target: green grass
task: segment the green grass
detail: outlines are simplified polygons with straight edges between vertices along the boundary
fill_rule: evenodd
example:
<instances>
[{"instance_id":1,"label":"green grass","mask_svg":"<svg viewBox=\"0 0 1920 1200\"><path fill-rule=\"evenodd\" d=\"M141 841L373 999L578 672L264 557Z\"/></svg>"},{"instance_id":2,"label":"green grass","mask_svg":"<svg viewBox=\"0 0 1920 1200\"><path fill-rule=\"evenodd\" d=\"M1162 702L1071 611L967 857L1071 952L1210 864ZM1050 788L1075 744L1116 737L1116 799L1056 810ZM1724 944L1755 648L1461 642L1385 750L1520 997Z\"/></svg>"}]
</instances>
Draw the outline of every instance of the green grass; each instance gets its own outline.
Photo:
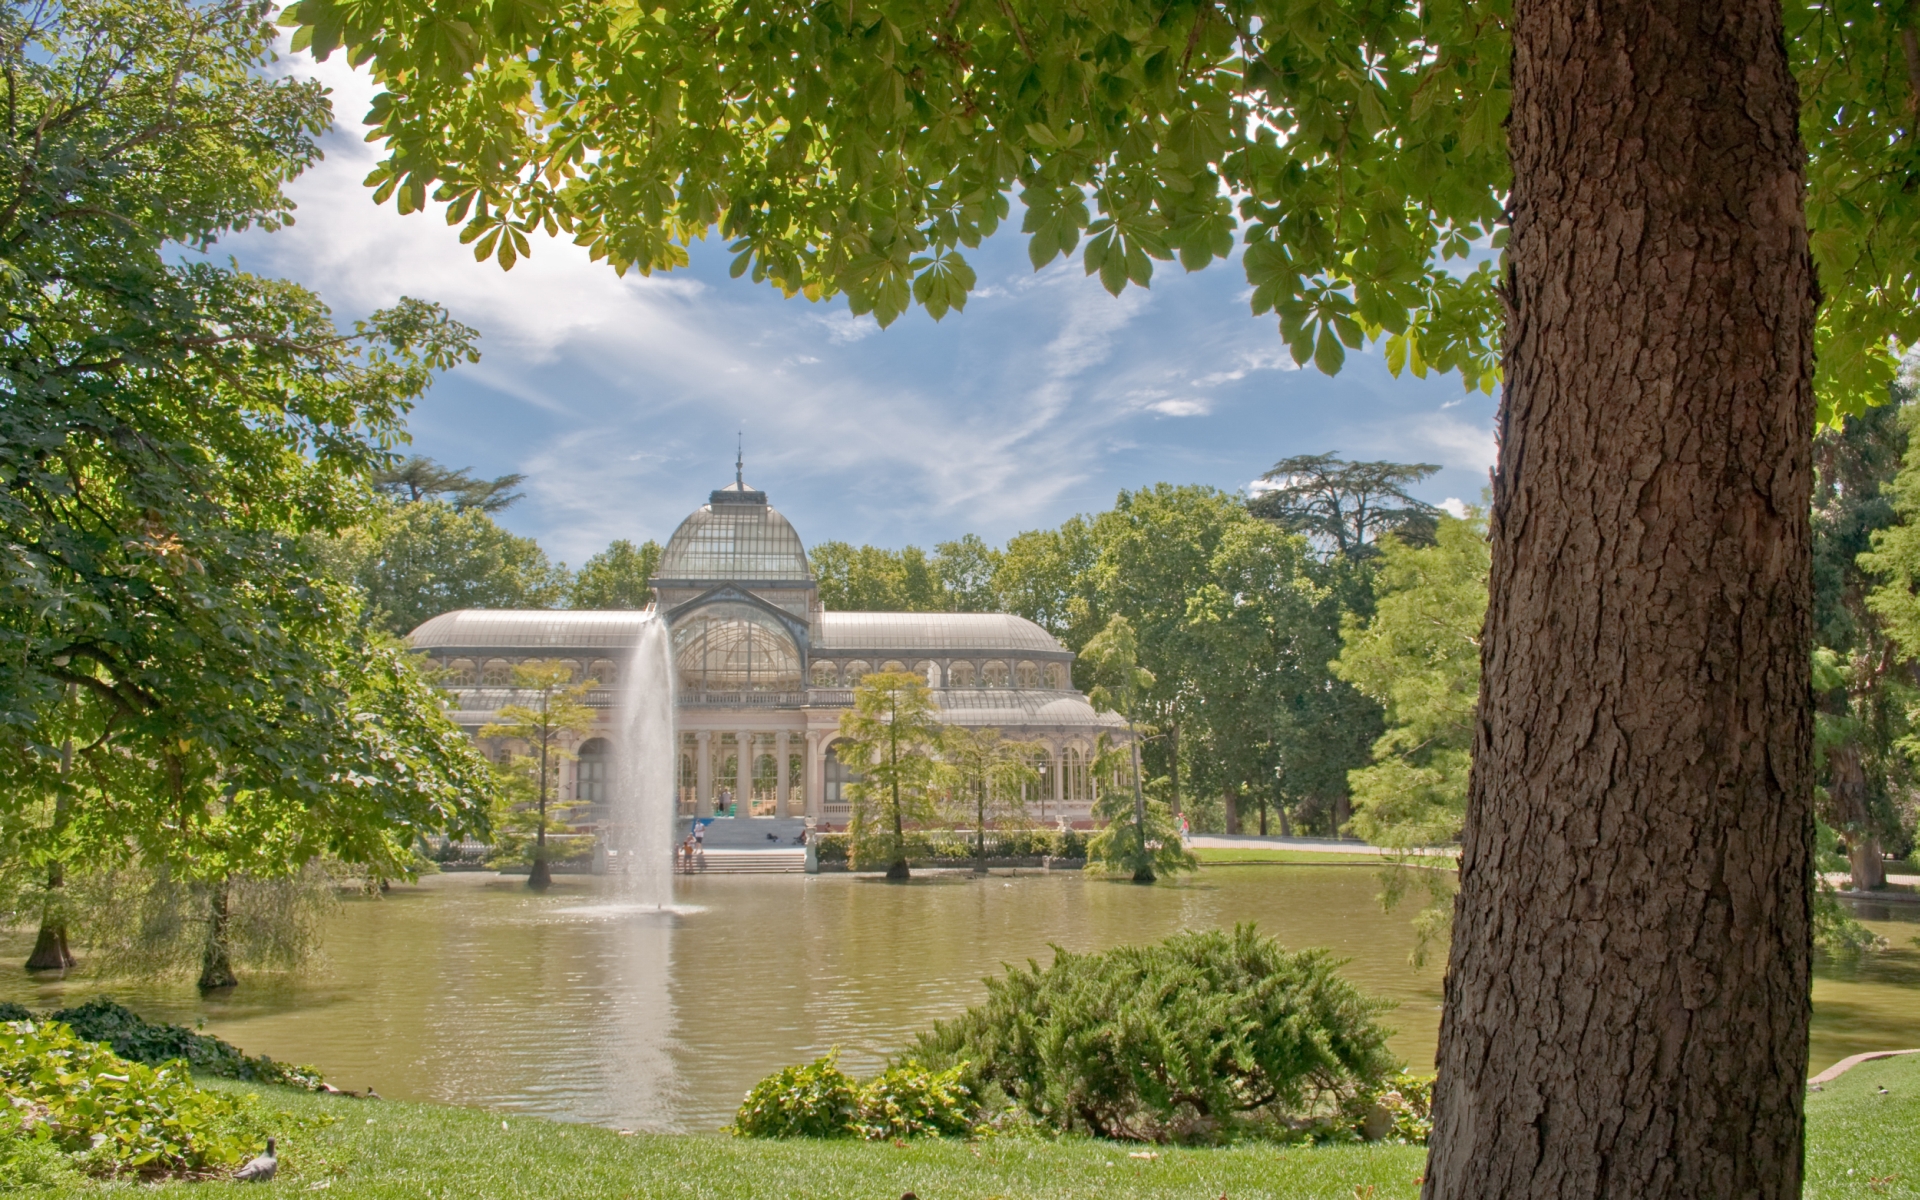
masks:
<instances>
[{"instance_id":1,"label":"green grass","mask_svg":"<svg viewBox=\"0 0 1920 1200\"><path fill-rule=\"evenodd\" d=\"M215 1081L208 1087L259 1094L264 1105L302 1117L333 1116L333 1123L283 1137L281 1178L268 1188L240 1184L86 1185L25 1193L38 1196L292 1194L375 1200L486 1197L587 1197L710 1200L810 1197L891 1200L910 1190L923 1200L1007 1198L1111 1200L1151 1197L1313 1198L1319 1200L1414 1197L1425 1149L1387 1145L1304 1148L1159 1149L1154 1160L1129 1157L1142 1147L1078 1140L922 1141L906 1146L853 1142L758 1142L715 1136L622 1136L607 1130L451 1106L343 1099ZM1808 1198L1920 1197L1920 1056L1864 1064L1809 1098Z\"/></svg>"},{"instance_id":2,"label":"green grass","mask_svg":"<svg viewBox=\"0 0 1920 1200\"><path fill-rule=\"evenodd\" d=\"M1805 1198L1873 1197L1920 1198L1920 1054L1862 1063L1808 1097L1809 1130Z\"/></svg>"}]
</instances>

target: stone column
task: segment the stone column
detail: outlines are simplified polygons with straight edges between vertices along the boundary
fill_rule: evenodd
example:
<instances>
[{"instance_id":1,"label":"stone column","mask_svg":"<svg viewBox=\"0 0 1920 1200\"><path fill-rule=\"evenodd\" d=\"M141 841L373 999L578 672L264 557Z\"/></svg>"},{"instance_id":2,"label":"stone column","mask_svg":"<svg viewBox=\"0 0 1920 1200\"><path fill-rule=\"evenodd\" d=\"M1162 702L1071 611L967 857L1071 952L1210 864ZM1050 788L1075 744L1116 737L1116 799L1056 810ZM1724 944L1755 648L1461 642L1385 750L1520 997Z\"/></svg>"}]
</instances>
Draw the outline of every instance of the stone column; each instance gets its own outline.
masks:
<instances>
[{"instance_id":1,"label":"stone column","mask_svg":"<svg viewBox=\"0 0 1920 1200\"><path fill-rule=\"evenodd\" d=\"M704 816L711 811L711 804L714 793L712 762L712 731L701 730L695 732L696 746L696 781L695 816Z\"/></svg>"},{"instance_id":2,"label":"stone column","mask_svg":"<svg viewBox=\"0 0 1920 1200\"><path fill-rule=\"evenodd\" d=\"M738 751L736 757L735 810L738 816L746 817L751 815L753 735L747 732L736 732Z\"/></svg>"},{"instance_id":3,"label":"stone column","mask_svg":"<svg viewBox=\"0 0 1920 1200\"><path fill-rule=\"evenodd\" d=\"M824 789L824 758L821 745L822 733L810 730L805 735L806 744L804 773L805 783L805 800L808 814L815 818L816 825L823 821Z\"/></svg>"},{"instance_id":4,"label":"stone column","mask_svg":"<svg viewBox=\"0 0 1920 1200\"><path fill-rule=\"evenodd\" d=\"M1049 747L1053 765L1053 797L1057 815L1065 815L1065 767L1062 746L1057 742L1050 742Z\"/></svg>"},{"instance_id":5,"label":"stone column","mask_svg":"<svg viewBox=\"0 0 1920 1200\"><path fill-rule=\"evenodd\" d=\"M788 733L783 730L774 734L774 749L777 771L776 816L782 818L789 816L789 788Z\"/></svg>"}]
</instances>

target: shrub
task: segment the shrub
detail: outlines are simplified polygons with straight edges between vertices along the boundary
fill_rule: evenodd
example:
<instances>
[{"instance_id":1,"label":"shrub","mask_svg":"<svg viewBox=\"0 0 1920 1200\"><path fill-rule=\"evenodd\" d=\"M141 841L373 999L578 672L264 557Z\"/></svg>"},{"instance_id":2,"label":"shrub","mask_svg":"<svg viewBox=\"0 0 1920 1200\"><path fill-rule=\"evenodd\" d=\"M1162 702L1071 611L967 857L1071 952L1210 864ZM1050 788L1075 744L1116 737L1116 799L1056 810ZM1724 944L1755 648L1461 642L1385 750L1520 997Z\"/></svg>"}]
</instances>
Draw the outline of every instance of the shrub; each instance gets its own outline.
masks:
<instances>
[{"instance_id":1,"label":"shrub","mask_svg":"<svg viewBox=\"0 0 1920 1200\"><path fill-rule=\"evenodd\" d=\"M854 1136L875 1140L931 1135L963 1135L969 1132L973 1107L970 1091L961 1080L965 1064L933 1072L911 1061L894 1066L863 1085L838 1069L836 1051L803 1066L791 1066L761 1081L748 1093L730 1129L736 1136L832 1138Z\"/></svg>"},{"instance_id":2,"label":"shrub","mask_svg":"<svg viewBox=\"0 0 1920 1200\"><path fill-rule=\"evenodd\" d=\"M967 1064L959 1064L942 1071L931 1071L917 1063L910 1061L890 1068L861 1087L859 1094L859 1115L853 1130L870 1141L926 1135L939 1136L963 1136L970 1132L974 1107L971 1090L960 1080Z\"/></svg>"},{"instance_id":3,"label":"shrub","mask_svg":"<svg viewBox=\"0 0 1920 1200\"><path fill-rule=\"evenodd\" d=\"M34 1020L34 1014L24 1006L15 1002L0 1002L0 1022L7 1022L21 1020Z\"/></svg>"},{"instance_id":4,"label":"shrub","mask_svg":"<svg viewBox=\"0 0 1920 1200\"><path fill-rule=\"evenodd\" d=\"M1242 1135L1294 1136L1326 1126L1397 1068L1375 1016L1388 1006L1365 997L1336 973L1337 964L1326 951L1289 952L1248 925L1232 932L1184 933L1155 945L1079 955L1057 950L1052 966L1015 969L988 983L987 1002L919 1037L913 1057L934 1067L971 1063L962 1076L978 1096L996 1088L1042 1123L1061 1131L1132 1140L1215 1141Z\"/></svg>"},{"instance_id":5,"label":"shrub","mask_svg":"<svg viewBox=\"0 0 1920 1200\"><path fill-rule=\"evenodd\" d=\"M221 1039L180 1026L147 1021L134 1012L104 996L52 1013L50 1019L67 1024L77 1037L108 1044L117 1055L148 1065L158 1065L178 1059L185 1060L193 1072L216 1077L276 1084L319 1090L323 1084L317 1069L280 1063L264 1055L252 1057Z\"/></svg>"},{"instance_id":6,"label":"shrub","mask_svg":"<svg viewBox=\"0 0 1920 1200\"><path fill-rule=\"evenodd\" d=\"M791 1066L759 1082L747 1094L730 1130L738 1136L775 1138L794 1137L827 1138L849 1136L860 1114L860 1092L856 1082L837 1067L837 1052L831 1052L808 1065Z\"/></svg>"},{"instance_id":7,"label":"shrub","mask_svg":"<svg viewBox=\"0 0 1920 1200\"><path fill-rule=\"evenodd\" d=\"M1360 1103L1354 1106L1361 1114L1354 1131L1368 1139L1426 1145L1432 1128L1431 1109L1434 1075L1421 1076L1402 1070L1399 1074L1387 1080L1374 1092L1360 1095ZM1368 1124L1381 1118L1385 1118L1385 1129L1367 1129Z\"/></svg>"},{"instance_id":8,"label":"shrub","mask_svg":"<svg viewBox=\"0 0 1920 1200\"><path fill-rule=\"evenodd\" d=\"M265 1136L248 1103L196 1089L180 1060L157 1068L122 1058L101 1043L81 1038L60 1022L16 1021L0 1027L0 1086L10 1104L0 1118L11 1136L47 1143L73 1157L77 1165L95 1174L209 1175L255 1153Z\"/></svg>"},{"instance_id":9,"label":"shrub","mask_svg":"<svg viewBox=\"0 0 1920 1200\"><path fill-rule=\"evenodd\" d=\"M1029 829L989 830L987 838L989 858L1086 858L1088 836L1079 830ZM975 858L976 848L972 836L961 830L908 831L906 838L909 861L920 862L938 858L961 860ZM829 833L815 836L816 856L821 863L847 863L852 855L852 839L848 833ZM887 865L880 857L886 848L877 841L854 860L857 870Z\"/></svg>"}]
</instances>

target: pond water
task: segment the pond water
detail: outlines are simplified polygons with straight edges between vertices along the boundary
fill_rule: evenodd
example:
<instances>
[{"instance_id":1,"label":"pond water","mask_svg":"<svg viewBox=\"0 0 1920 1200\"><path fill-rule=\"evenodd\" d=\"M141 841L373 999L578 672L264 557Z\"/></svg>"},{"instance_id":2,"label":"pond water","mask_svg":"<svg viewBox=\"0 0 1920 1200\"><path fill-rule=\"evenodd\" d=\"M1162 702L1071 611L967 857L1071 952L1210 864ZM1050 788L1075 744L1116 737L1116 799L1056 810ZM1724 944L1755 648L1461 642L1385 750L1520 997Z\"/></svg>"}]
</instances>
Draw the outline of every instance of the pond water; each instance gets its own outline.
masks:
<instances>
[{"instance_id":1,"label":"pond water","mask_svg":"<svg viewBox=\"0 0 1920 1200\"><path fill-rule=\"evenodd\" d=\"M702 1132L722 1125L755 1079L838 1046L846 1068L864 1074L931 1022L981 999L981 978L1008 962L1050 958L1050 944L1081 951L1250 920L1291 947L1327 946L1349 962L1344 973L1363 989L1395 1002L1393 1048L1413 1066L1430 1067L1441 1005L1441 964L1411 968L1408 915L1381 913L1373 868L1337 865L1214 867L1187 881L1148 888L1065 873L1004 876L930 875L903 887L846 875L679 878L676 914L635 911L599 878L562 876L544 897L490 873L438 875L380 898L347 900L331 922L324 959L297 977L254 976L228 997L200 999L188 980L31 980L24 973L0 975L0 997L44 1008L106 991L153 1018L196 1023L252 1052L315 1065L340 1087L376 1087L384 1096L479 1105L632 1129ZM1899 949L1852 967L1823 966L1815 988L1814 1068L1861 1049L1920 1045L1920 925L1868 912ZM31 938L17 932L0 939L0 955L23 960Z\"/></svg>"}]
</instances>

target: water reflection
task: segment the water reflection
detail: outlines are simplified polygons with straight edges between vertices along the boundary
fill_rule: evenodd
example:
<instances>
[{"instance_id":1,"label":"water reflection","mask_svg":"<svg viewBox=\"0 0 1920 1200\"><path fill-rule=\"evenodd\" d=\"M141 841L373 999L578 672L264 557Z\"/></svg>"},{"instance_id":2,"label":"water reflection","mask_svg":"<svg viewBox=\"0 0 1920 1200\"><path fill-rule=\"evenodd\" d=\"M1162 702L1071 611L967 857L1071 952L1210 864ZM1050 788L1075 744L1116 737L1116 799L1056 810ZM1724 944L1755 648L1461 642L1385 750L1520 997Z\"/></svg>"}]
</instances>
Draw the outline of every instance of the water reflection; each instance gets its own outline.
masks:
<instances>
[{"instance_id":1,"label":"water reflection","mask_svg":"<svg viewBox=\"0 0 1920 1200\"><path fill-rule=\"evenodd\" d=\"M1411 969L1409 913L1382 914L1371 867L1211 868L1197 879L1150 888L1074 876L930 877L904 887L842 876L679 878L671 912L632 904L594 878L562 876L544 897L489 875L447 875L375 900L347 901L329 931L327 959L299 978L252 979L228 999L199 1000L187 979L100 983L0 976L0 996L47 1008L104 989L152 1015L205 1026L250 1051L317 1065L342 1087L376 1086L383 1095L491 1106L633 1129L711 1130L727 1120L744 1090L768 1071L839 1047L846 1067L865 1073L934 1020L955 1014L982 996L980 979L1006 963L1050 959L1050 945L1083 951L1250 920L1292 947L1326 946L1350 962L1344 972L1364 989L1395 1001L1393 1049L1412 1064L1431 1064L1441 1000L1441 963ZM1909 924L1885 932L1902 948L1855 965L1822 965L1816 984L1815 1065L1859 1049L1920 1044L1920 953L1907 942L1920 928ZM0 942L0 953L23 959L30 939L19 932Z\"/></svg>"}]
</instances>

